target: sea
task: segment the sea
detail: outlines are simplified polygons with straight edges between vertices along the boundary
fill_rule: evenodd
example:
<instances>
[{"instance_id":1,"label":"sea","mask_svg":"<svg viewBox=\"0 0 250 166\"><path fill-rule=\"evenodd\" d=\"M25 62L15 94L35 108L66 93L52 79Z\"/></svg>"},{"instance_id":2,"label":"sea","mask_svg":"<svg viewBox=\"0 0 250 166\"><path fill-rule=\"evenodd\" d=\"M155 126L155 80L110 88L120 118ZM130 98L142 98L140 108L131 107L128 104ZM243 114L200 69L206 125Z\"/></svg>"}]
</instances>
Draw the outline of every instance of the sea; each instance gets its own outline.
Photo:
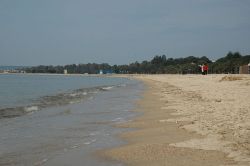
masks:
<instances>
[{"instance_id":1,"label":"sea","mask_svg":"<svg viewBox=\"0 0 250 166\"><path fill-rule=\"evenodd\" d=\"M114 127L116 124L128 122L139 114L131 110L135 109L135 101L140 99L144 87L142 83L136 80L132 80L127 78L118 78L102 76L70 75L13 74L0 74L0 165L32 166L36 165L55 166L69 165L104 166L120 166L124 164L115 161L106 160L96 155L98 151L122 145L126 143L117 136L118 134L133 129L127 129Z\"/></svg>"}]
</instances>

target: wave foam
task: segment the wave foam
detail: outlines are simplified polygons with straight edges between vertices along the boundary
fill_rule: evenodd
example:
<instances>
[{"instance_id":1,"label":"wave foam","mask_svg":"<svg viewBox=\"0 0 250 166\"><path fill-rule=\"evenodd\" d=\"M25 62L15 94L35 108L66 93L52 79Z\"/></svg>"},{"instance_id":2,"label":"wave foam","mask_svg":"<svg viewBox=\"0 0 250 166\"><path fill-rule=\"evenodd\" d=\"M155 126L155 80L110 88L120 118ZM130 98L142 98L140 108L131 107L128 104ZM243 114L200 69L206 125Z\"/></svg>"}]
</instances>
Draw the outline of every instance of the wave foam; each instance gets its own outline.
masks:
<instances>
[{"instance_id":1,"label":"wave foam","mask_svg":"<svg viewBox=\"0 0 250 166\"><path fill-rule=\"evenodd\" d=\"M83 143L86 145L92 144L92 143L96 142L96 139L92 139L94 140L91 140L87 142Z\"/></svg>"},{"instance_id":2,"label":"wave foam","mask_svg":"<svg viewBox=\"0 0 250 166\"><path fill-rule=\"evenodd\" d=\"M77 103L83 101L84 98L93 99L93 95L102 91L106 91L111 89L116 86L98 86L100 87L95 87L78 89L67 92L59 93L54 95L44 96L35 100L35 105L21 106L10 108L0 108L0 119L3 118L8 118L17 117L26 114L32 113L41 109L49 107L54 106L64 105Z\"/></svg>"},{"instance_id":3,"label":"wave foam","mask_svg":"<svg viewBox=\"0 0 250 166\"><path fill-rule=\"evenodd\" d=\"M113 88L113 86L107 86L109 87L104 87L101 89L105 90L109 90Z\"/></svg>"},{"instance_id":4,"label":"wave foam","mask_svg":"<svg viewBox=\"0 0 250 166\"><path fill-rule=\"evenodd\" d=\"M29 106L24 108L25 112L29 112L38 111L39 110L38 106Z\"/></svg>"}]
</instances>

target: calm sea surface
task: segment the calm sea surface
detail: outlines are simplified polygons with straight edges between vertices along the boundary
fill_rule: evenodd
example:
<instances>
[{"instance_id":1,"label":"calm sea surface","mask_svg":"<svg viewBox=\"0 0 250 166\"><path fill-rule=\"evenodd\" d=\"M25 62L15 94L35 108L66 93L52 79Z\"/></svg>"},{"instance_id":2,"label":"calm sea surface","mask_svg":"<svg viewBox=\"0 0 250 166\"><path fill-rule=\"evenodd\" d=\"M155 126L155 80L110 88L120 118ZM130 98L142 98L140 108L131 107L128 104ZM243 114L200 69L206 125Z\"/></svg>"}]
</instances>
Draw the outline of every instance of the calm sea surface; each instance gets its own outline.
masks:
<instances>
[{"instance_id":1,"label":"calm sea surface","mask_svg":"<svg viewBox=\"0 0 250 166\"><path fill-rule=\"evenodd\" d=\"M49 75L0 75L0 165L85 165L99 165L103 166L112 165L121 165L121 163L111 162L105 161L92 154L99 150L122 144L125 142L114 136L126 130L112 127L115 123L123 123L137 115L131 111L134 107L134 101L138 99L143 89L143 85L137 81L124 78L113 78L101 77L79 76Z\"/></svg>"},{"instance_id":2,"label":"calm sea surface","mask_svg":"<svg viewBox=\"0 0 250 166\"><path fill-rule=\"evenodd\" d=\"M23 75L0 75L0 108L14 107L18 106L22 106L30 104L40 97L55 95L64 93L69 92L73 90L82 89L86 88L86 89L95 87L119 85L123 83L125 79L117 78L94 77L80 76L75 76L53 75Z\"/></svg>"}]
</instances>

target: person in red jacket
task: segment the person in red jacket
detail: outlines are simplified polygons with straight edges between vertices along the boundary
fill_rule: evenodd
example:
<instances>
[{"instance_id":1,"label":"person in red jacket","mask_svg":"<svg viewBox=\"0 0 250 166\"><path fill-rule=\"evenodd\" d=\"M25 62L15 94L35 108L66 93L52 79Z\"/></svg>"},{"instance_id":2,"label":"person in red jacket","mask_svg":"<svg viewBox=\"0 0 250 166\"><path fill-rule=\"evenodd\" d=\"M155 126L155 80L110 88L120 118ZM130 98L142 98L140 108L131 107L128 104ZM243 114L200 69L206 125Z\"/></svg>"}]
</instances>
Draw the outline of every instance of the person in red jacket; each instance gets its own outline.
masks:
<instances>
[{"instance_id":1,"label":"person in red jacket","mask_svg":"<svg viewBox=\"0 0 250 166\"><path fill-rule=\"evenodd\" d=\"M208 73L208 65L206 64L201 64L203 65L199 65L201 69L202 75L207 75Z\"/></svg>"},{"instance_id":2,"label":"person in red jacket","mask_svg":"<svg viewBox=\"0 0 250 166\"><path fill-rule=\"evenodd\" d=\"M205 64L204 63L203 68L204 75L207 75L208 73L208 66L209 65Z\"/></svg>"}]
</instances>

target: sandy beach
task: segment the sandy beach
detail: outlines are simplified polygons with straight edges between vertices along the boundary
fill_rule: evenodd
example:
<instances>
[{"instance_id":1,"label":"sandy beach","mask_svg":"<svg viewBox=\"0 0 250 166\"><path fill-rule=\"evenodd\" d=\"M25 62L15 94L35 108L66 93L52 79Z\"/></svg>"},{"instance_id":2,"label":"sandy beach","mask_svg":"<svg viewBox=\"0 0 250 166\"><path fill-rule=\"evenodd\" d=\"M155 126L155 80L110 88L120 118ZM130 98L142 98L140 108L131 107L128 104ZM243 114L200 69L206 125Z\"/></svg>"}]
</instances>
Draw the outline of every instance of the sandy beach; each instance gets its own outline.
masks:
<instances>
[{"instance_id":1,"label":"sandy beach","mask_svg":"<svg viewBox=\"0 0 250 166\"><path fill-rule=\"evenodd\" d=\"M157 165L168 165L172 166L183 165L197 166L204 165L237 165L239 166L250 165L250 75L209 75L205 76L199 75L135 75L131 76L144 82L146 86L142 99L137 104L137 108L135 111L142 112L142 115L130 122L124 123L117 126L122 128L134 128L135 130L129 132L123 133L120 137L129 143L123 146L103 151L100 155L110 160L117 160L129 165L148 165L152 166Z\"/></svg>"}]
</instances>

